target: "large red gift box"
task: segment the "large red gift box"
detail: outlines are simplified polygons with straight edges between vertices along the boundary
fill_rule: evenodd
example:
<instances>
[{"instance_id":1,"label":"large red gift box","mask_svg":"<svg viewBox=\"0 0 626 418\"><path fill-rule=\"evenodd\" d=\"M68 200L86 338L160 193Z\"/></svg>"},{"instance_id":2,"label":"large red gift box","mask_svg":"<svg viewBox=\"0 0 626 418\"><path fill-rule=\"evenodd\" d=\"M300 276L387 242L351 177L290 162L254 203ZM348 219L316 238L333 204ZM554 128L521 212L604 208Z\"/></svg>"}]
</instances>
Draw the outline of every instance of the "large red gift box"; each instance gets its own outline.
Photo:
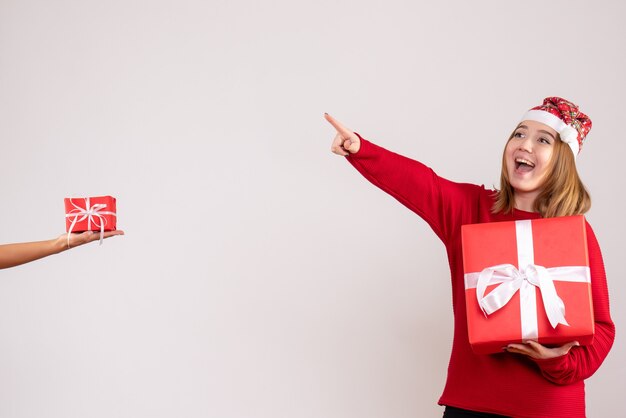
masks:
<instances>
[{"instance_id":1,"label":"large red gift box","mask_svg":"<svg viewBox=\"0 0 626 418\"><path fill-rule=\"evenodd\" d=\"M69 233L73 232L94 231L102 232L116 230L116 199L111 196L99 196L97 197L75 198L65 198L66 230Z\"/></svg>"},{"instance_id":2,"label":"large red gift box","mask_svg":"<svg viewBox=\"0 0 626 418\"><path fill-rule=\"evenodd\" d=\"M593 343L594 325L585 221L583 216L564 217L466 225L462 226L462 244L465 279L465 292L469 339L474 352L480 354L502 352L502 348L510 343L526 342L532 340L548 346L559 346L574 340L584 345Z\"/></svg>"}]
</instances>

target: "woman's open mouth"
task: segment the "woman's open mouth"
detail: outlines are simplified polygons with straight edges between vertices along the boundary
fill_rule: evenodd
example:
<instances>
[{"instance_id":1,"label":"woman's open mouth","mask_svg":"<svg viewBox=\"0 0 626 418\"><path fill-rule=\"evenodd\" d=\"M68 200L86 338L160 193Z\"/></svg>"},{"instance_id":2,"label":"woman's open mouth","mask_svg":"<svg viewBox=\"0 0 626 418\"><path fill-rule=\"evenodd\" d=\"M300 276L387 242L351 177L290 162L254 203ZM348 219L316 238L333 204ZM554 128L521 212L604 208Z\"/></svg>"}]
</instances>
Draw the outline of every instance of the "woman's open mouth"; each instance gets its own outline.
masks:
<instances>
[{"instance_id":1,"label":"woman's open mouth","mask_svg":"<svg viewBox=\"0 0 626 418\"><path fill-rule=\"evenodd\" d=\"M515 161L515 167L516 171L524 172L528 172L533 170L535 168L535 164L528 160L521 158L516 158Z\"/></svg>"}]
</instances>

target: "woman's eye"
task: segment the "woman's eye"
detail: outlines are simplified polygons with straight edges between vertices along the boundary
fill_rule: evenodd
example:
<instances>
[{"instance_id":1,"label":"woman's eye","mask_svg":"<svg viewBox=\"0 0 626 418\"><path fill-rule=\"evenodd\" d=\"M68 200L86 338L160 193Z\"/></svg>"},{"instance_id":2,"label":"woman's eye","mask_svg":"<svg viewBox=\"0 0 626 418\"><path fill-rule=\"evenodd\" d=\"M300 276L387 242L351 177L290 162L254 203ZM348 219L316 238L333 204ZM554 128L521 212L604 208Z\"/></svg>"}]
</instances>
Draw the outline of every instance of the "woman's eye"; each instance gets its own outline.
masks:
<instances>
[{"instance_id":1,"label":"woman's eye","mask_svg":"<svg viewBox=\"0 0 626 418\"><path fill-rule=\"evenodd\" d=\"M550 144L550 141L548 139L544 138L540 138L540 142L546 144Z\"/></svg>"},{"instance_id":2,"label":"woman's eye","mask_svg":"<svg viewBox=\"0 0 626 418\"><path fill-rule=\"evenodd\" d=\"M515 134L514 132L514 137L519 138L523 137L525 135L521 132L516 132Z\"/></svg>"}]
</instances>

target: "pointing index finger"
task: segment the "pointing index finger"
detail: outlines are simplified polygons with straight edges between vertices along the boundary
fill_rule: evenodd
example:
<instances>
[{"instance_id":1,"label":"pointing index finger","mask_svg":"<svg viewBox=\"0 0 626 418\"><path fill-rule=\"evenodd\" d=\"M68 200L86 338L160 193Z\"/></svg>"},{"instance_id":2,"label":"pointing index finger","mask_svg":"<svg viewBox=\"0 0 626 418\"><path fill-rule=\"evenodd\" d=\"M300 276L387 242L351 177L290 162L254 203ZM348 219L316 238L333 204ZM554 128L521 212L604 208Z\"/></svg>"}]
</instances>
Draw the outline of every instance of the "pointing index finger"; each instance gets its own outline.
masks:
<instances>
[{"instance_id":1,"label":"pointing index finger","mask_svg":"<svg viewBox=\"0 0 626 418\"><path fill-rule=\"evenodd\" d=\"M327 121L335 128L337 132L343 136L347 137L353 135L352 131L348 129L338 121L327 113L325 113L324 116Z\"/></svg>"}]
</instances>

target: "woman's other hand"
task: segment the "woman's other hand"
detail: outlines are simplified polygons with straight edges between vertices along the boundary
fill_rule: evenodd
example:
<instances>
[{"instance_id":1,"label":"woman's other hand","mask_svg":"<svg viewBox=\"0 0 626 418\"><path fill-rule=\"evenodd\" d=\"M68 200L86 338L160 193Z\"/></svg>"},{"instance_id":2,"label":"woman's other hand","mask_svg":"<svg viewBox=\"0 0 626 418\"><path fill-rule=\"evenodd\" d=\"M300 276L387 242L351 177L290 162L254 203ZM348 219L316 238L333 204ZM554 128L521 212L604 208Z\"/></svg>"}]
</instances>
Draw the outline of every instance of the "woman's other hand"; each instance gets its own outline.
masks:
<instances>
[{"instance_id":1,"label":"woman's other hand","mask_svg":"<svg viewBox=\"0 0 626 418\"><path fill-rule=\"evenodd\" d=\"M549 359L562 356L568 353L572 347L579 346L579 342L575 341L568 343L559 347L550 348L533 341L529 341L528 343L520 344L516 343L507 345L504 350L510 353L516 353L526 355L535 359Z\"/></svg>"}]
</instances>

